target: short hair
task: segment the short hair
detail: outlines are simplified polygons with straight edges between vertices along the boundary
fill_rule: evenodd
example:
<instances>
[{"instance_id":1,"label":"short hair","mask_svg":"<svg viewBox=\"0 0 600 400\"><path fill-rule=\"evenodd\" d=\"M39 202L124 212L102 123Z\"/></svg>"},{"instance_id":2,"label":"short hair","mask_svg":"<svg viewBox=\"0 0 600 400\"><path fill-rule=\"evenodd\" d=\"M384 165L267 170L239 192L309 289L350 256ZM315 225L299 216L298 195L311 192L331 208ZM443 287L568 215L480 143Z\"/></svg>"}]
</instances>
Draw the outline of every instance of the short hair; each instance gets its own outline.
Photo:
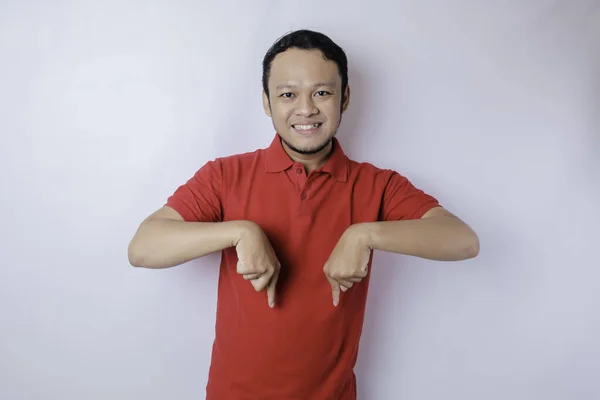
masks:
<instances>
[{"instance_id":1,"label":"short hair","mask_svg":"<svg viewBox=\"0 0 600 400\"><path fill-rule=\"evenodd\" d=\"M262 65L263 67L262 82L265 93L269 96L268 84L272 63L275 57L279 54L291 48L310 50L319 50L325 59L335 62L338 68L342 83L342 93L344 93L348 83L348 66L347 57L343 49L325 34L310 30L303 29L290 32L277 40L268 50L264 57Z\"/></svg>"}]
</instances>

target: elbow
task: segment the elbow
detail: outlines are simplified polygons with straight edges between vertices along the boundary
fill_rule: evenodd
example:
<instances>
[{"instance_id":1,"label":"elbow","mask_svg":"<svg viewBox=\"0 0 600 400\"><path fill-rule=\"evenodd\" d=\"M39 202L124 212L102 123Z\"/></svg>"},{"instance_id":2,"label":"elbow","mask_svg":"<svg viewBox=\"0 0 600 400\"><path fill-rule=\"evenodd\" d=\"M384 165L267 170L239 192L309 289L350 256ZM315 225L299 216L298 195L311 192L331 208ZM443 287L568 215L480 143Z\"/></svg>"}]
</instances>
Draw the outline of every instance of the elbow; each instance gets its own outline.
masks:
<instances>
[{"instance_id":1,"label":"elbow","mask_svg":"<svg viewBox=\"0 0 600 400\"><path fill-rule=\"evenodd\" d=\"M141 243L134 239L128 248L128 260L130 265L136 268L159 269L174 266L174 264L168 264L160 255L153 246L155 245L151 243Z\"/></svg>"},{"instance_id":2,"label":"elbow","mask_svg":"<svg viewBox=\"0 0 600 400\"><path fill-rule=\"evenodd\" d=\"M146 220L140 226L127 247L127 253L129 264L134 267L143 268L150 268L150 263L152 256L148 251L152 249L152 245L148 242L147 237L144 233L143 230Z\"/></svg>"},{"instance_id":3,"label":"elbow","mask_svg":"<svg viewBox=\"0 0 600 400\"><path fill-rule=\"evenodd\" d=\"M146 262L146 258L144 253L140 247L136 242L132 240L128 247L128 260L130 265L134 267L141 268L147 267Z\"/></svg>"},{"instance_id":4,"label":"elbow","mask_svg":"<svg viewBox=\"0 0 600 400\"><path fill-rule=\"evenodd\" d=\"M479 253L480 249L480 244L478 236L473 232L468 236L468 239L463 247L463 259L471 259L477 257Z\"/></svg>"},{"instance_id":5,"label":"elbow","mask_svg":"<svg viewBox=\"0 0 600 400\"><path fill-rule=\"evenodd\" d=\"M479 253L479 246L477 243L476 245L470 246L465 252L465 258L463 259L471 259L477 257Z\"/></svg>"},{"instance_id":6,"label":"elbow","mask_svg":"<svg viewBox=\"0 0 600 400\"><path fill-rule=\"evenodd\" d=\"M143 265L143 260L141 256L137 253L133 251L130 249L128 249L128 260L130 265L134 267L142 267Z\"/></svg>"}]
</instances>

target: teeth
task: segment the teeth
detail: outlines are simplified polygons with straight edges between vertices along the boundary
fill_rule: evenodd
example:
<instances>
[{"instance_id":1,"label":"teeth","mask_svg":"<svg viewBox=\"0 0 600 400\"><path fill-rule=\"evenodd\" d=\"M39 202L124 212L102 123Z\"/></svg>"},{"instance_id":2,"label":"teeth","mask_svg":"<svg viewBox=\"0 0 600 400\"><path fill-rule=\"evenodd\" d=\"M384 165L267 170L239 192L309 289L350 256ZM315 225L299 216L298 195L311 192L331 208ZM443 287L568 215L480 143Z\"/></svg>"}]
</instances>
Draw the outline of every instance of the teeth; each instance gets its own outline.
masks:
<instances>
[{"instance_id":1,"label":"teeth","mask_svg":"<svg viewBox=\"0 0 600 400\"><path fill-rule=\"evenodd\" d=\"M321 124L318 123L316 123L312 125L294 125L294 128L300 130L310 130L316 128Z\"/></svg>"}]
</instances>

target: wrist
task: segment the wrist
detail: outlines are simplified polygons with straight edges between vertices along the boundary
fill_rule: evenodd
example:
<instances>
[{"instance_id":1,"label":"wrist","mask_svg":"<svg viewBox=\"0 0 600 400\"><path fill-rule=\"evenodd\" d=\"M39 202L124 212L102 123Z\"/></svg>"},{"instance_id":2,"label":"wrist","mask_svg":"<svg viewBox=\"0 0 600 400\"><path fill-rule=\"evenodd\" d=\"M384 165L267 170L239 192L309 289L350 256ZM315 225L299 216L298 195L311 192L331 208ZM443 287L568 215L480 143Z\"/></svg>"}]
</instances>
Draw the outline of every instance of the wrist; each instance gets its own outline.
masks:
<instances>
[{"instance_id":1,"label":"wrist","mask_svg":"<svg viewBox=\"0 0 600 400\"><path fill-rule=\"evenodd\" d=\"M246 236L251 235L261 228L255 223L251 221L245 220L238 220L236 221L231 221L232 231L232 247L235 247L242 238Z\"/></svg>"},{"instance_id":2,"label":"wrist","mask_svg":"<svg viewBox=\"0 0 600 400\"><path fill-rule=\"evenodd\" d=\"M376 237L375 233L376 223L359 223L349 226L348 232L354 239L359 245L362 245L372 249L376 246Z\"/></svg>"}]
</instances>

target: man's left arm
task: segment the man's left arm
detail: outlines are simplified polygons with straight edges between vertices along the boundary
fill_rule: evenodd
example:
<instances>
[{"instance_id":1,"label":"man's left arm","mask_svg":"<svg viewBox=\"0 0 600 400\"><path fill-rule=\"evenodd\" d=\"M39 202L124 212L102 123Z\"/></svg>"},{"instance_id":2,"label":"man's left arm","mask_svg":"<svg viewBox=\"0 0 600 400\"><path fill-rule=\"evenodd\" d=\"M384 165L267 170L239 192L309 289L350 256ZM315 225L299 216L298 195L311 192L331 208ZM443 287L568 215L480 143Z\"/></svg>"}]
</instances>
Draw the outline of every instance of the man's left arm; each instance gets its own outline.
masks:
<instances>
[{"instance_id":1,"label":"man's left arm","mask_svg":"<svg viewBox=\"0 0 600 400\"><path fill-rule=\"evenodd\" d=\"M367 276L369 257L372 249L442 261L458 261L475 257L479 251L479 240L474 231L465 223L440 205L436 199L415 187L404 177L396 173L392 173L384 192L380 216L377 222L358 223L350 226L342 235L324 266L324 273L332 288L333 304L337 306L340 298L340 293L349 289Z\"/></svg>"},{"instance_id":2,"label":"man's left arm","mask_svg":"<svg viewBox=\"0 0 600 400\"><path fill-rule=\"evenodd\" d=\"M349 234L355 237L357 241L372 249L442 261L455 261L468 259L477 256L479 249L479 240L477 234L464 222L447 210L440 206L436 206L429 210L419 219L374 222L351 225Z\"/></svg>"}]
</instances>

